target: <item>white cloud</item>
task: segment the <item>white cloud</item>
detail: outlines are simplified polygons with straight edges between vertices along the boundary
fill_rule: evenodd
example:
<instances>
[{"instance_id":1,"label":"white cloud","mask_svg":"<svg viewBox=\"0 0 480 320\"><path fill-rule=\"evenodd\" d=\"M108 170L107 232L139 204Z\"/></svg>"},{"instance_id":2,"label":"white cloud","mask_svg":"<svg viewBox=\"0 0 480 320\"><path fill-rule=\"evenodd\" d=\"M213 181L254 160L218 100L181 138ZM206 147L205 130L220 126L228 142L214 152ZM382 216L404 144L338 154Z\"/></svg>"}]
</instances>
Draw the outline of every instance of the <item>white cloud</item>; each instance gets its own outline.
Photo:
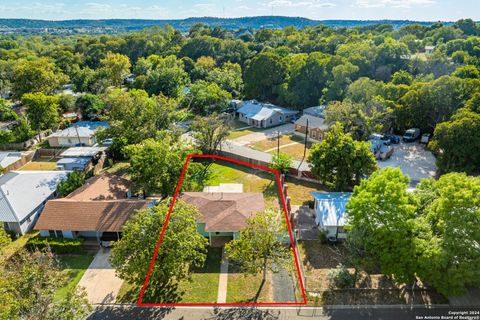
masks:
<instances>
[{"instance_id":1,"label":"white cloud","mask_svg":"<svg viewBox=\"0 0 480 320\"><path fill-rule=\"evenodd\" d=\"M356 0L356 6L364 8L381 8L385 7L402 8L410 8L413 6L426 6L431 5L436 3L436 0Z\"/></svg>"}]
</instances>

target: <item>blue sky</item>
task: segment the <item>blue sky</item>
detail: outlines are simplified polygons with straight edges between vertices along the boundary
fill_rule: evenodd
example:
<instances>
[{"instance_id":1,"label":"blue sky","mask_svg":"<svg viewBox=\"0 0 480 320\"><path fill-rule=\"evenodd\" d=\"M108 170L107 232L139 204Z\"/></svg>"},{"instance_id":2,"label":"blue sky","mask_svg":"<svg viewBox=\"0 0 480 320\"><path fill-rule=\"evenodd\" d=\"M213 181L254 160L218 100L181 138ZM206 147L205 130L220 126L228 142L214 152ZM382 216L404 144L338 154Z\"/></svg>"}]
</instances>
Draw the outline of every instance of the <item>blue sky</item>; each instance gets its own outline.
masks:
<instances>
[{"instance_id":1,"label":"blue sky","mask_svg":"<svg viewBox=\"0 0 480 320\"><path fill-rule=\"evenodd\" d=\"M160 1L146 0L51 0L46 1L30 0L0 0L0 18L22 18L58 20L69 19L143 18L148 19L183 18L196 16L236 17L247 16L270 15L300 16L318 20L331 19L361 19L365 20L382 19L404 19L428 21L435 21L440 20L451 21L463 18L471 18L480 21L480 0L474 0L222 0L186 0L180 1L164 0Z\"/></svg>"}]
</instances>

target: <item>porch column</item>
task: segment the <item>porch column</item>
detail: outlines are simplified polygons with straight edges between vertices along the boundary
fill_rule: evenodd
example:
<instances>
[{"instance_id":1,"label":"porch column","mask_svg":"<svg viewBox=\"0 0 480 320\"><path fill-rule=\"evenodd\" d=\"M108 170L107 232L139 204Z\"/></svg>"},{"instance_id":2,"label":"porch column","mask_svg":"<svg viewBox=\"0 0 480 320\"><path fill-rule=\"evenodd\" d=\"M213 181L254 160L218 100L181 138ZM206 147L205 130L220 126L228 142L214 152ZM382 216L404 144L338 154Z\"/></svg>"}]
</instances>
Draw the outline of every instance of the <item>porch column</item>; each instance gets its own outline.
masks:
<instances>
[{"instance_id":1,"label":"porch column","mask_svg":"<svg viewBox=\"0 0 480 320\"><path fill-rule=\"evenodd\" d=\"M211 232L209 232L209 245L211 246L212 241L211 236Z\"/></svg>"}]
</instances>

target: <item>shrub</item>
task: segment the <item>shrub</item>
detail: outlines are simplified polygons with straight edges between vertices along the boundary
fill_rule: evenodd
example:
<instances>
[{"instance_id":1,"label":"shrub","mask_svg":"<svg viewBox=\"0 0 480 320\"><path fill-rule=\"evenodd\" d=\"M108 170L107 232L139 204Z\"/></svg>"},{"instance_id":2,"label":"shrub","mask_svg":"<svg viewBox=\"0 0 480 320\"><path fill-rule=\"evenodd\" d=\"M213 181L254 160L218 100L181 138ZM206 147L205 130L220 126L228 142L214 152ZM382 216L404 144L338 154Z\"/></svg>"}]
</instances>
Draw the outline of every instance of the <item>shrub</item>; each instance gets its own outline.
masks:
<instances>
[{"instance_id":1,"label":"shrub","mask_svg":"<svg viewBox=\"0 0 480 320\"><path fill-rule=\"evenodd\" d=\"M322 244L326 244L327 242L328 236L327 238L327 233L324 231L320 231L319 235L319 239Z\"/></svg>"},{"instance_id":2,"label":"shrub","mask_svg":"<svg viewBox=\"0 0 480 320\"><path fill-rule=\"evenodd\" d=\"M349 272L345 266L341 264L340 264L334 269L330 270L327 276L329 281L329 286L332 288L336 288L343 289L350 288L354 287L355 283L355 278L353 274Z\"/></svg>"},{"instance_id":3,"label":"shrub","mask_svg":"<svg viewBox=\"0 0 480 320\"><path fill-rule=\"evenodd\" d=\"M40 250L48 247L49 245L51 251L58 254L67 254L76 253L80 254L83 253L83 239L75 239L57 238L39 237L35 237L28 240L26 245L27 250L32 251L36 249Z\"/></svg>"}]
</instances>

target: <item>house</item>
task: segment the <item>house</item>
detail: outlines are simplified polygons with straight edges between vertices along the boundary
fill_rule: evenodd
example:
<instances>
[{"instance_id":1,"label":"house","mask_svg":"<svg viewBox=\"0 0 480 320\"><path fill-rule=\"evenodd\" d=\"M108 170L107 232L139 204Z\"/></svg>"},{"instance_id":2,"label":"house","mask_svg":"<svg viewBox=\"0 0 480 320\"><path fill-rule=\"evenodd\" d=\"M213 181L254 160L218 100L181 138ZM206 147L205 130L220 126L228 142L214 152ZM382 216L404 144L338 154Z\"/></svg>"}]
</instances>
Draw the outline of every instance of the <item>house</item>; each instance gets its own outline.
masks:
<instances>
[{"instance_id":1,"label":"house","mask_svg":"<svg viewBox=\"0 0 480 320\"><path fill-rule=\"evenodd\" d=\"M85 146L92 146L97 142L94 135L98 129L108 127L108 124L104 122L86 121L80 121L75 123L63 130L58 131L54 133L47 137L47 141L51 147L62 147Z\"/></svg>"},{"instance_id":2,"label":"house","mask_svg":"<svg viewBox=\"0 0 480 320\"><path fill-rule=\"evenodd\" d=\"M0 221L4 223L4 228L17 234L22 235L29 231L35 223L46 201L54 196L58 183L67 178L67 172L63 171L11 171L0 177Z\"/></svg>"},{"instance_id":3,"label":"house","mask_svg":"<svg viewBox=\"0 0 480 320\"><path fill-rule=\"evenodd\" d=\"M240 104L236 112L239 120L251 126L262 128L266 128L286 123L293 121L298 113L298 111L288 109L276 106L272 104L264 103L260 103L254 100L249 101L245 101Z\"/></svg>"},{"instance_id":4,"label":"house","mask_svg":"<svg viewBox=\"0 0 480 320\"><path fill-rule=\"evenodd\" d=\"M338 239L346 239L346 234L344 228L346 220L345 218L346 206L352 194L348 192L310 192L314 199L314 204L315 220L320 230L326 232L327 237Z\"/></svg>"},{"instance_id":5,"label":"house","mask_svg":"<svg viewBox=\"0 0 480 320\"><path fill-rule=\"evenodd\" d=\"M426 46L424 47L424 51L426 54L430 54L434 52L432 51L434 51L436 47L434 46Z\"/></svg>"},{"instance_id":6,"label":"house","mask_svg":"<svg viewBox=\"0 0 480 320\"><path fill-rule=\"evenodd\" d=\"M0 152L0 168L6 168L19 161L22 159L22 152L14 151L8 151L4 152Z\"/></svg>"},{"instance_id":7,"label":"house","mask_svg":"<svg viewBox=\"0 0 480 320\"><path fill-rule=\"evenodd\" d=\"M60 155L61 159L57 163L57 168L61 170L78 170L82 171L92 167L90 165L96 164L99 159L106 156L105 151L108 148L104 147L73 147L63 151Z\"/></svg>"},{"instance_id":8,"label":"house","mask_svg":"<svg viewBox=\"0 0 480 320\"><path fill-rule=\"evenodd\" d=\"M113 174L107 173L87 179L85 184L64 198L48 201L35 226L35 230L40 230L40 235L46 237L52 237L75 238L79 237L90 238L95 238L98 242L103 241L116 240L121 237L122 228L125 223L135 211L155 205L155 200L136 199L130 197L131 182Z\"/></svg>"},{"instance_id":9,"label":"house","mask_svg":"<svg viewBox=\"0 0 480 320\"><path fill-rule=\"evenodd\" d=\"M319 141L323 139L324 132L328 130L329 126L325 123L325 119L320 117L309 115L311 114L303 114L294 124L294 133L302 137L304 137L308 130L308 136L310 139Z\"/></svg>"},{"instance_id":10,"label":"house","mask_svg":"<svg viewBox=\"0 0 480 320\"><path fill-rule=\"evenodd\" d=\"M209 239L211 245L213 237L224 237L236 240L239 236L239 232L247 226L247 219L259 212L265 211L264 197L262 193L226 192L185 192L180 195L180 199L189 204L196 206L201 216L197 219L197 228L198 232Z\"/></svg>"},{"instance_id":11,"label":"house","mask_svg":"<svg viewBox=\"0 0 480 320\"><path fill-rule=\"evenodd\" d=\"M77 171L82 171L86 170L86 169L92 161L92 159L88 157L67 157L61 159L57 161L56 166L58 170Z\"/></svg>"},{"instance_id":12,"label":"house","mask_svg":"<svg viewBox=\"0 0 480 320\"><path fill-rule=\"evenodd\" d=\"M326 106L322 105L320 106L316 106L303 109L303 115L309 115L317 117L324 118L324 114L325 112Z\"/></svg>"}]
</instances>

